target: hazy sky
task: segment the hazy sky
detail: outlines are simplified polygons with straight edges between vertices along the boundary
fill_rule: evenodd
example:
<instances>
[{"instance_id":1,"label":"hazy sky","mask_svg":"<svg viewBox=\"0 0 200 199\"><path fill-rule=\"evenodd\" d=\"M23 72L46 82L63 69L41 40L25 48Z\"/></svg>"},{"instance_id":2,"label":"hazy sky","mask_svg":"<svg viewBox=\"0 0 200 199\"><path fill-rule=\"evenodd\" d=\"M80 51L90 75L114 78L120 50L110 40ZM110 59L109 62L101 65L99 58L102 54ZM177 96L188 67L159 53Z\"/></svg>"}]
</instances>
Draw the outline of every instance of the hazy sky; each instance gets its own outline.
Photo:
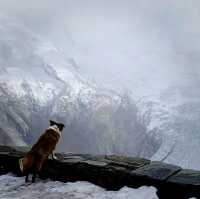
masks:
<instances>
[{"instance_id":1,"label":"hazy sky","mask_svg":"<svg viewBox=\"0 0 200 199\"><path fill-rule=\"evenodd\" d=\"M101 84L116 88L128 88L136 92L147 94L157 92L161 89L176 84L191 84L199 82L200 72L199 62L200 60L200 28L199 24L200 18L200 1L196 0L127 0L56 0L0 0L0 11L10 16L19 18L19 20L26 24L30 29L45 39L52 42L68 56L74 58L81 70L88 74Z\"/></svg>"}]
</instances>

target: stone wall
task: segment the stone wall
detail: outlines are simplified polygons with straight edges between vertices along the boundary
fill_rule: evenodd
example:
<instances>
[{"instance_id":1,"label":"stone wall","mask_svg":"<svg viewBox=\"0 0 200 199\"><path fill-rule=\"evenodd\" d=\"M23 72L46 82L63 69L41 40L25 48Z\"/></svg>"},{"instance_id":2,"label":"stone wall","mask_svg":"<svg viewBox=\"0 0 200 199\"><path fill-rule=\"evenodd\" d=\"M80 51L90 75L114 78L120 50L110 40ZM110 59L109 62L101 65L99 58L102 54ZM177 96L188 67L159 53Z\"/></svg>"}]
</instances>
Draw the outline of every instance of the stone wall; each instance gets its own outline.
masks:
<instances>
[{"instance_id":1,"label":"stone wall","mask_svg":"<svg viewBox=\"0 0 200 199\"><path fill-rule=\"evenodd\" d=\"M142 186L153 186L157 188L157 194L160 199L186 199L192 197L200 198L200 171L187 170L177 166L168 164L161 162L156 162L141 158L130 157L111 155L101 155L79 154L57 154L60 160L47 160L44 165L40 177L43 179L49 178L52 180L56 180L65 182L72 181L88 181L105 188L109 190L117 190L124 186L127 186L135 188ZM0 174L4 174L9 172L13 172L17 175L21 175L18 164L18 159L24 156L27 150L28 149L20 147L15 148L0 146Z\"/></svg>"}]
</instances>

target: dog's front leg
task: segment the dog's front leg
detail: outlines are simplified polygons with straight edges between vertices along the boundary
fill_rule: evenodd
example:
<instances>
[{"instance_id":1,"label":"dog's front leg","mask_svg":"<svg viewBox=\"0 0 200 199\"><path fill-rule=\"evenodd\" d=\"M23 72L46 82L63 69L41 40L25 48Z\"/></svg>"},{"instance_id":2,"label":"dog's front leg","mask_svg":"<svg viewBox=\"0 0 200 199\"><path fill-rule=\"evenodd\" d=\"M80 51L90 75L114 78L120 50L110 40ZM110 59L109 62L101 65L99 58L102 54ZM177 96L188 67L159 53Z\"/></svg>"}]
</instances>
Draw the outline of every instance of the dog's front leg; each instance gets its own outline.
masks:
<instances>
[{"instance_id":1,"label":"dog's front leg","mask_svg":"<svg viewBox=\"0 0 200 199\"><path fill-rule=\"evenodd\" d=\"M25 182L28 182L29 180L29 173L27 173L25 178Z\"/></svg>"},{"instance_id":2,"label":"dog's front leg","mask_svg":"<svg viewBox=\"0 0 200 199\"><path fill-rule=\"evenodd\" d=\"M52 154L52 159L55 160L57 160L58 159L55 154L53 150L52 152L51 156Z\"/></svg>"}]
</instances>

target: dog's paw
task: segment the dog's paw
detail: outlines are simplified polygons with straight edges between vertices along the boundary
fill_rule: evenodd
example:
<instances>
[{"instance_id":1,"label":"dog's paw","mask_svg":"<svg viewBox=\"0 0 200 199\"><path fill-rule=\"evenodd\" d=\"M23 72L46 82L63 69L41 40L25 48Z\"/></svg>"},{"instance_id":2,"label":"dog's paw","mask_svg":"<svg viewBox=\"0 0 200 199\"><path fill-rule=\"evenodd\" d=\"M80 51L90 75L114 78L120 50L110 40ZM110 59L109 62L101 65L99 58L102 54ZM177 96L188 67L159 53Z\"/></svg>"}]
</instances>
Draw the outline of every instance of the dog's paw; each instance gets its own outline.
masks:
<instances>
[{"instance_id":1,"label":"dog's paw","mask_svg":"<svg viewBox=\"0 0 200 199\"><path fill-rule=\"evenodd\" d=\"M58 160L58 159L55 154L54 156L53 154L52 159L54 160Z\"/></svg>"}]
</instances>

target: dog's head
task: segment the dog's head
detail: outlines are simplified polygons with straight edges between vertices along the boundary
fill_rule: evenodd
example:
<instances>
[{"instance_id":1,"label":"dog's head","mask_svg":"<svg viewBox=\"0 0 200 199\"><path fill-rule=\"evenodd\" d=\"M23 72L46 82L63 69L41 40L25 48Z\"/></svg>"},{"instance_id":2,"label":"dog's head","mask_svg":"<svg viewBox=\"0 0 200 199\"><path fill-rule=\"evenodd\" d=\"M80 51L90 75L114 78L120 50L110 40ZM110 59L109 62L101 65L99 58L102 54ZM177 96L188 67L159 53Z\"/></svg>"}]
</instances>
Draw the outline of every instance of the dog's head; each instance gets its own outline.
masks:
<instances>
[{"instance_id":1,"label":"dog's head","mask_svg":"<svg viewBox=\"0 0 200 199\"><path fill-rule=\"evenodd\" d=\"M50 126L52 126L56 125L60 131L61 132L65 126L63 123L59 123L52 120L49 120L50 124Z\"/></svg>"}]
</instances>

